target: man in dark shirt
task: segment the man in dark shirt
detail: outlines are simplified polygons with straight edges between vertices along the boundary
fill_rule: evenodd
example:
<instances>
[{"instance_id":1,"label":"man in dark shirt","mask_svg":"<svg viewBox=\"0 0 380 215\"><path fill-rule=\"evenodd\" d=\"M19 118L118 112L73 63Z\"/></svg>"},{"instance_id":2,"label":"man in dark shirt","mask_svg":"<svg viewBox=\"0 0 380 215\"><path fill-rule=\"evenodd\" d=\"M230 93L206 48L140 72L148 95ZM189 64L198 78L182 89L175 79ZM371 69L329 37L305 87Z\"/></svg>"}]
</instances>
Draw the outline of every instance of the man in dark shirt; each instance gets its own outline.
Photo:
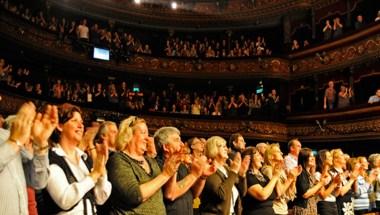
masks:
<instances>
[{"instance_id":1,"label":"man in dark shirt","mask_svg":"<svg viewBox=\"0 0 380 215\"><path fill-rule=\"evenodd\" d=\"M162 169L165 158L173 155L177 156L181 156L182 163L180 165L177 172L163 187L164 198L166 209L168 215L175 215L179 214L184 215L193 215L193 199L199 196L202 191L205 184L205 178L215 172L216 168L208 163L206 157L198 158L192 158L188 153L188 151L182 142L180 136L180 131L174 127L162 127L155 132L154 137L157 153L157 161ZM186 167L190 165L190 168Z\"/></svg>"},{"instance_id":2,"label":"man in dark shirt","mask_svg":"<svg viewBox=\"0 0 380 215\"><path fill-rule=\"evenodd\" d=\"M234 157L237 152L242 153L245 149L246 144L244 139L243 136L239 133L235 133L231 135L229 140L228 145L230 151L228 155L229 155L229 159L233 160Z\"/></svg>"}]
</instances>

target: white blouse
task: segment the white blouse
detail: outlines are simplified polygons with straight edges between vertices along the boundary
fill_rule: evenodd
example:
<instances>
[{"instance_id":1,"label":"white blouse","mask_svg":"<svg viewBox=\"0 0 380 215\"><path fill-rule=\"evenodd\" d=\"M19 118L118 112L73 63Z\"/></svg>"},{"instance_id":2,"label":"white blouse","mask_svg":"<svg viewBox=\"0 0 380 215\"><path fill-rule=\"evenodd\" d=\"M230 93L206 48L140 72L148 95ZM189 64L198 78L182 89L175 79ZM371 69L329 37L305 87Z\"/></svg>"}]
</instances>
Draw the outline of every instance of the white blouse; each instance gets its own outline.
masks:
<instances>
[{"instance_id":1,"label":"white blouse","mask_svg":"<svg viewBox=\"0 0 380 215\"><path fill-rule=\"evenodd\" d=\"M48 181L47 189L50 195L59 207L65 210L69 209L75 205L79 200L79 202L71 211L63 211L57 214L83 214L84 212L83 196L89 191L94 188L94 195L96 204L101 205L108 199L111 193L112 186L108 180L106 175L101 177L95 185L93 180L89 175L89 171L86 165L82 159L79 159L79 166L68 159L66 154L59 144L59 145L51 150L59 156L63 156L65 160L78 182L71 183L70 185L63 170L61 167L55 164L50 164L49 169L50 173ZM92 214L93 209L90 200L87 199L86 202L88 214ZM84 152L77 148L77 155L87 160L87 156Z\"/></svg>"}]
</instances>

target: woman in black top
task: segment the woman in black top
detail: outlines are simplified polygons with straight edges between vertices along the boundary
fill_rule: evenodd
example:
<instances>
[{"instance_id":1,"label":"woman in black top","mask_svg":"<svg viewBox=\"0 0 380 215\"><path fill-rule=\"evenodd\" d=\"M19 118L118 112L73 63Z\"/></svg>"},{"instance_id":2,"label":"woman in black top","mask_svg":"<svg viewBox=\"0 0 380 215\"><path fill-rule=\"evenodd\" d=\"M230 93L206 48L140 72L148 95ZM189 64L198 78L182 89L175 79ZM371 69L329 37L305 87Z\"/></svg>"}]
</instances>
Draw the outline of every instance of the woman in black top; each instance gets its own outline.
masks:
<instances>
[{"instance_id":1,"label":"woman in black top","mask_svg":"<svg viewBox=\"0 0 380 215\"><path fill-rule=\"evenodd\" d=\"M302 148L299 154L298 161L299 165L301 165L303 169L301 174L297 177L296 186L297 192L297 196L294 202L295 206L294 207L294 215L317 215L317 205L316 200L314 197L320 190L325 183L326 178L321 178L319 182L315 184L314 175L316 163L315 165L315 158L312 153L312 150L308 148Z\"/></svg>"},{"instance_id":2,"label":"woman in black top","mask_svg":"<svg viewBox=\"0 0 380 215\"><path fill-rule=\"evenodd\" d=\"M263 159L261 155L255 147L249 147L244 151L243 156L247 155L251 155L251 162L250 169L247 175L247 186L248 190L246 195L243 201L243 214L246 215L254 214L267 215L274 215L273 205L273 201L276 197L274 190L275 187L280 175L280 164L273 168L273 176L270 180L259 171L262 166Z\"/></svg>"}]
</instances>

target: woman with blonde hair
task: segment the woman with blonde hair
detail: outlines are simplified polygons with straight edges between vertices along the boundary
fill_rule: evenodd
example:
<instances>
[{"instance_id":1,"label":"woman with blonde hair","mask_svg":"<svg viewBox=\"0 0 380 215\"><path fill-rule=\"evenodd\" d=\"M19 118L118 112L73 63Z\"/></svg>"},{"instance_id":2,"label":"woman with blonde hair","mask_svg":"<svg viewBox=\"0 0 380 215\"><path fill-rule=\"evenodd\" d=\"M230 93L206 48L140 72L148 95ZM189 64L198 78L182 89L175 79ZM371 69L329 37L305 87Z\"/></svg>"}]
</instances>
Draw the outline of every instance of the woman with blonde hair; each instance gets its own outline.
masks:
<instances>
[{"instance_id":1,"label":"woman with blonde hair","mask_svg":"<svg viewBox=\"0 0 380 215\"><path fill-rule=\"evenodd\" d=\"M295 187L295 183L297 176L301 173L302 169L300 166L298 166L288 172L288 175L285 171L285 167L281 169L278 181L277 181L275 189L276 193L276 198L273 202L273 207L275 214L282 215L288 215L288 207L287 202L294 199L296 191ZM273 177L273 172L274 168L279 167L283 167L284 163L283 157L280 148L279 144L272 144L268 146L266 152L265 150L264 163L265 165L261 169L262 173L270 179L274 178Z\"/></svg>"},{"instance_id":2,"label":"woman with blonde hair","mask_svg":"<svg viewBox=\"0 0 380 215\"><path fill-rule=\"evenodd\" d=\"M213 136L208 139L206 144L205 151L206 156L210 159L213 159L217 170L215 173L207 177L205 186L201 195L201 201L200 210L201 214L213 214L224 215L235 214L240 215L242 211L240 200L240 197L245 195L247 187L245 177L249 162L249 157L245 157L243 161L241 161L240 153L237 153L229 167L226 162L228 158L228 150L226 144L226 140L218 136Z\"/></svg>"},{"instance_id":3,"label":"woman with blonde hair","mask_svg":"<svg viewBox=\"0 0 380 215\"><path fill-rule=\"evenodd\" d=\"M366 158L361 156L361 157L356 158L358 159L352 161L353 163L349 165L351 166L360 165L359 172L359 174L355 185L354 186L355 190L354 188L355 193L353 201L354 205L354 210L355 214L365 214L369 212L370 212L371 207L370 202L370 195L373 191L374 189L373 182L375 181L378 174L378 171L372 171L369 175L367 174L368 168L368 162Z\"/></svg>"},{"instance_id":4,"label":"woman with blonde hair","mask_svg":"<svg viewBox=\"0 0 380 215\"><path fill-rule=\"evenodd\" d=\"M352 186L355 182L359 173L358 166L350 171L346 171L347 167L347 163L345 154L343 153L341 149L333 149L331 152L333 159L333 168L331 168L330 173L333 177L340 174L341 179L341 183L337 186L341 187L337 190L336 199L338 211L338 214L341 215L349 213L353 214L354 210L352 200L354 193L352 189Z\"/></svg>"},{"instance_id":5,"label":"woman with blonde hair","mask_svg":"<svg viewBox=\"0 0 380 215\"><path fill-rule=\"evenodd\" d=\"M111 209L110 214L166 214L161 188L177 170L179 161L174 157L166 160L162 171L155 160L146 155L148 140L149 142L148 129L145 120L135 116L131 116L122 121L119 127L119 133L117 138L116 147L117 152L112 155L107 163L107 167L109 178L113 186L113 191L111 195Z\"/></svg>"}]
</instances>

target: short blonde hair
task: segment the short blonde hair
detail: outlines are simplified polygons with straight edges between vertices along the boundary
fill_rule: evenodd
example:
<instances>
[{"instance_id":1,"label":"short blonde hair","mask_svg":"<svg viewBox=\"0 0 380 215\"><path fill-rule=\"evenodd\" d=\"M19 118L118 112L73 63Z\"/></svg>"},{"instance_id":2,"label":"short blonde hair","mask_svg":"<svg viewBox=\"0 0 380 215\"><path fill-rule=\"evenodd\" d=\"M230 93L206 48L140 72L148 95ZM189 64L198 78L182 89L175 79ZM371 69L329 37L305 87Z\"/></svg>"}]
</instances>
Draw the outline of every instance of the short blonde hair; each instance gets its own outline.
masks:
<instances>
[{"instance_id":1,"label":"short blonde hair","mask_svg":"<svg viewBox=\"0 0 380 215\"><path fill-rule=\"evenodd\" d=\"M225 139L219 136L213 136L209 138L208 137L206 144L205 150L205 154L207 157L208 158L212 159L216 158L216 157L218 153L218 146L219 148L222 144L226 145L226 143L227 143Z\"/></svg>"},{"instance_id":2,"label":"short blonde hair","mask_svg":"<svg viewBox=\"0 0 380 215\"><path fill-rule=\"evenodd\" d=\"M267 148L264 155L264 162L266 165L270 165L271 166L272 164L272 160L271 162L272 155L276 153L279 149L281 153L280 146L280 145L276 143L273 144L270 144Z\"/></svg>"},{"instance_id":3,"label":"short blonde hair","mask_svg":"<svg viewBox=\"0 0 380 215\"><path fill-rule=\"evenodd\" d=\"M144 119L136 117L137 116L131 116L122 121L119 126L119 132L117 136L116 143L116 149L117 151L121 151L124 150L127 145L131 142L135 128L136 125L142 123L146 124L146 122Z\"/></svg>"},{"instance_id":4,"label":"short blonde hair","mask_svg":"<svg viewBox=\"0 0 380 215\"><path fill-rule=\"evenodd\" d=\"M372 168L376 168L376 160L379 159L380 159L380 154L378 153L373 153L375 154L371 154L368 158L369 164L370 162L370 167Z\"/></svg>"}]
</instances>

